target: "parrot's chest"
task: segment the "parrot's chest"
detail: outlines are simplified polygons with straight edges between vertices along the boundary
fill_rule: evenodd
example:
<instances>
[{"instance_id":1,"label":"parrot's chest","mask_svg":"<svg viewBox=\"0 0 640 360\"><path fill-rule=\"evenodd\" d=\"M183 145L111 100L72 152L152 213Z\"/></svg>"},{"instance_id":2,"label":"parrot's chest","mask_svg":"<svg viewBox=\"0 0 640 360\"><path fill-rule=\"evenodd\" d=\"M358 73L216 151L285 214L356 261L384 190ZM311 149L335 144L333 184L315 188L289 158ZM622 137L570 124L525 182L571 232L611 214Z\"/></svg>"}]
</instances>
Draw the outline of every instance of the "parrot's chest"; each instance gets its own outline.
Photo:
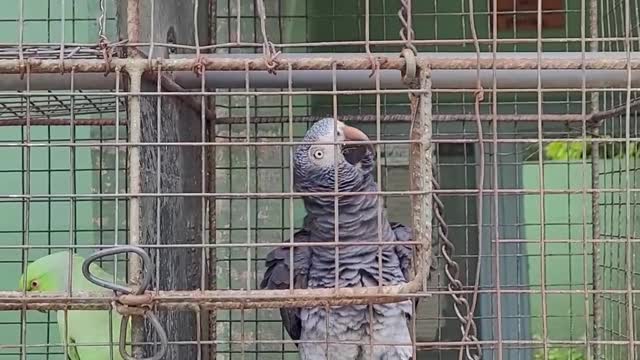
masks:
<instances>
[{"instance_id":1,"label":"parrot's chest","mask_svg":"<svg viewBox=\"0 0 640 360\"><path fill-rule=\"evenodd\" d=\"M332 247L316 247L312 248L311 262L309 272L308 286L312 288L321 288L336 287L336 274L339 287L355 287L378 286L381 279L383 285L394 285L400 283L403 279L397 256L391 246L360 246L350 245L336 249Z\"/></svg>"}]
</instances>

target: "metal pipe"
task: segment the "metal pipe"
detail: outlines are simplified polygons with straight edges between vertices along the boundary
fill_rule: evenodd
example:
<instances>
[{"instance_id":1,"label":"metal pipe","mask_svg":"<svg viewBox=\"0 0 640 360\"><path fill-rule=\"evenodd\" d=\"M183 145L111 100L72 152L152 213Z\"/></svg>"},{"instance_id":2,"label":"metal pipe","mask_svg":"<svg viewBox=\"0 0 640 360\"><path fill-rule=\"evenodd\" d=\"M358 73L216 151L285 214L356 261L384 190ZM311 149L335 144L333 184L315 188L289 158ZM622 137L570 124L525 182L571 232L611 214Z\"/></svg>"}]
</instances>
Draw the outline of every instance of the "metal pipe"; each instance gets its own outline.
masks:
<instances>
[{"instance_id":1,"label":"metal pipe","mask_svg":"<svg viewBox=\"0 0 640 360\"><path fill-rule=\"evenodd\" d=\"M332 89L331 64L338 62L337 89L375 89L375 77L369 77L371 64L366 54L353 53L319 54L293 53L279 56L276 74L268 74L262 54L207 54L198 62L193 55L175 55L170 59L112 59L109 64L99 59L65 60L64 64L56 60L27 60L32 90L60 90L69 88L71 75L67 73L61 74L62 70L68 72L74 67L76 88L85 90L96 89L113 89L116 77L112 72L106 76L100 73L120 67L138 66L146 70L155 70L160 63L164 71L171 71L176 83L187 89L200 89L202 80L191 70L197 65L202 65L206 70L205 88L245 88L245 69L248 63L251 71L248 77L250 88L288 88L287 67L291 65L292 88ZM540 62L542 87L557 89L581 89L584 79L588 88L627 87L627 66L632 69L630 78L632 87L640 87L640 59L640 52L631 53L629 65L626 52L570 53L549 52L543 54ZM523 53L498 53L494 62L491 53L482 53L480 78L482 86L493 87L493 67L497 68L495 72L497 88L527 89L537 87L537 52ZM477 85L476 58L475 53L429 53L420 55L419 60L429 62L432 68L433 88L456 89L475 89ZM404 60L391 53L373 53L380 61L380 87L387 89L405 89L399 70L404 67ZM20 80L19 67L25 63L18 60L0 60L0 73L5 74L0 85L0 92L26 88L25 80Z\"/></svg>"},{"instance_id":2,"label":"metal pipe","mask_svg":"<svg viewBox=\"0 0 640 360\"><path fill-rule=\"evenodd\" d=\"M621 86L627 82L626 72L621 70L548 70L542 70L542 87L549 89L577 89L581 88L583 73L588 87L601 88ZM473 70L433 70L433 88L448 89L475 89L477 72ZM498 88L528 89L534 87L537 80L536 70L498 70L495 74ZM316 90L327 90L332 88L332 78L328 76L328 71L320 70L301 70L292 72L293 88L306 88ZM337 72L337 90L370 89L375 88L375 78L369 78L371 70L349 70ZM244 88L245 76L243 71L215 71L206 73L206 88ZM279 72L275 75L269 74L265 71L257 71L249 74L250 88L286 88L288 76L285 72ZM381 70L380 78L381 88L392 89L403 89L407 87L402 81L400 72L396 70ZM189 89L194 88L199 81L193 73L185 72L175 73L176 82ZM493 81L493 72L489 70L480 70L480 76L482 87L490 87ZM640 87L640 71L634 71L631 78L632 87Z\"/></svg>"},{"instance_id":3,"label":"metal pipe","mask_svg":"<svg viewBox=\"0 0 640 360\"><path fill-rule=\"evenodd\" d=\"M541 75L542 86L546 88L568 88L581 89L584 77L588 87L603 87L626 86L627 80L626 66L618 68L612 64L625 61L627 55L623 52L595 53L585 53L583 62L581 53L543 53L542 60L550 66L544 66ZM433 88L454 89L475 89L477 85L476 53L424 53L418 58L433 63L432 78ZM537 52L526 53L499 53L496 57L496 64L503 69L495 71L497 88L535 88L537 84ZM292 87L297 88L306 88L318 90L331 89L333 84L328 70L305 69L292 71ZM360 70L337 71L337 90L355 89L375 89L375 77L370 77L371 72L368 68ZM246 85L244 71L207 71L206 76L206 88L241 88ZM254 71L249 74L249 84L251 88L284 88L288 86L288 74L284 71L280 71L274 75L264 71ZM407 86L402 82L401 75L396 69L382 69L380 73L380 85L383 88L403 89ZM481 61L486 69L480 71L480 79L483 87L493 87L492 53L481 54ZM201 81L191 72L178 72L174 75L177 82L186 88L196 88ZM208 59L239 59L255 61L262 59L262 54L214 54ZM312 55L318 58L346 60L365 55L354 53L319 53ZM602 62L600 69L581 70L579 63ZM285 55L287 60L309 59L310 54L294 53ZM640 71L632 71L631 77L632 87L640 86ZM377 57L387 59L397 58L398 54L388 53L373 53ZM171 59L189 59L192 55L174 55ZM640 56L639 52L632 56ZM612 65L610 68L605 62Z\"/></svg>"}]
</instances>

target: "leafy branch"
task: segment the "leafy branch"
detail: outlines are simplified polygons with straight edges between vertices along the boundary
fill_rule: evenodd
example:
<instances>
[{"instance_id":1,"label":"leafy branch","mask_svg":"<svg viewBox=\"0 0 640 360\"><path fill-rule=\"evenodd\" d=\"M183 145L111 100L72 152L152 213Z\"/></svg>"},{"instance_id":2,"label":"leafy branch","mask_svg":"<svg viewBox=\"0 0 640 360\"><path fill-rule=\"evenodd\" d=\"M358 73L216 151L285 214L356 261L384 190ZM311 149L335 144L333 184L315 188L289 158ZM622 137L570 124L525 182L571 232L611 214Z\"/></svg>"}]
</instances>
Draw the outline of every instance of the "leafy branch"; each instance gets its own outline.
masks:
<instances>
[{"instance_id":1,"label":"leafy branch","mask_svg":"<svg viewBox=\"0 0 640 360\"><path fill-rule=\"evenodd\" d=\"M590 159L592 155L592 148L589 136L585 141L557 141L549 143L543 147L543 155L546 160L559 160L564 161ZM598 145L598 153L602 159L620 159L625 157L628 151L630 158L640 157L640 142L632 141L627 148L626 142L614 141L610 142L600 141ZM534 160L537 156L537 146L533 145L529 150L529 156L526 157L526 160ZM600 139L614 139L610 137L603 137Z\"/></svg>"}]
</instances>

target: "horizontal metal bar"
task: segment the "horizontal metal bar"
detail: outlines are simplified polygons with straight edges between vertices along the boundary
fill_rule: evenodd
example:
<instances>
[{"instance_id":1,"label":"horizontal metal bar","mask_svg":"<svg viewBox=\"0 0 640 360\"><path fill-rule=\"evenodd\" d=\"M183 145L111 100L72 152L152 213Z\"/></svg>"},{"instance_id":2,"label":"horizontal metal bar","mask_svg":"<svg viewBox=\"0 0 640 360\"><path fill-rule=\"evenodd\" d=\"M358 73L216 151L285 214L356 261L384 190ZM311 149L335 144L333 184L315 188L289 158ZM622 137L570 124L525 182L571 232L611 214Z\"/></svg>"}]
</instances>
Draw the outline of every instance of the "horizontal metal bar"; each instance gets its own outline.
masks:
<instances>
[{"instance_id":1,"label":"horizontal metal bar","mask_svg":"<svg viewBox=\"0 0 640 360\"><path fill-rule=\"evenodd\" d=\"M12 118L0 119L0 126L44 126L69 126L73 123L74 126L116 126L116 119L103 118L81 119L76 118L72 120L69 118L32 118L28 120L24 117L18 118ZM127 121L120 121L118 124L122 126L127 125Z\"/></svg>"},{"instance_id":2,"label":"horizontal metal bar","mask_svg":"<svg viewBox=\"0 0 640 360\"><path fill-rule=\"evenodd\" d=\"M220 138L235 139L239 141L199 142L133 142L123 141L99 142L90 140L79 142L62 141L58 142L45 142L41 141L25 143L21 142L0 142L0 148L52 148L69 147L73 148L106 147L160 147L212 147L216 146L225 148L238 147L278 147L303 145L309 143L302 141L243 141L247 136L230 137L218 136ZM640 142L640 137L632 137L607 138L555 137L548 137L540 140L535 138L516 138L482 139L483 143L546 144L553 142L583 143L585 144L596 143L609 144L630 142ZM415 142L415 140L371 140L367 141L321 142L314 143L332 145L340 144L407 145ZM444 135L433 140L434 143L454 144L459 143L476 143L481 142L471 135Z\"/></svg>"},{"instance_id":3,"label":"horizontal metal bar","mask_svg":"<svg viewBox=\"0 0 640 360\"><path fill-rule=\"evenodd\" d=\"M245 88L245 70L251 70L248 77L250 88L287 88L289 76L287 70L291 69L291 79L293 88L332 89L332 77L328 75L335 66L337 89L375 89L376 76L370 77L372 63L365 53L324 53L312 54L292 53L279 56L276 75L267 72L267 66L261 54L216 54L203 56L198 60L192 55L176 55L169 59L113 59L108 63L99 59L65 60L0 60L0 73L5 74L0 85L0 91L25 90L27 80L32 90L57 90L70 88L70 72L75 71L75 89L113 89L115 84L114 74L99 74L119 68L135 67L139 69L171 71L175 82L186 89L199 89L203 83L193 69L201 65L205 71L205 87L210 88ZM500 88L535 89L538 84L538 69L540 69L541 86L548 89L580 89L583 85L587 88L626 87L629 81L632 87L640 86L640 52L605 52L591 53L569 52L547 52L543 53L495 53L482 53L480 62L482 86L492 88L495 70L496 86ZM433 88L474 89L476 85L476 70L477 62L475 53L424 53L419 56L419 61L427 61L432 69ZM405 88L399 71L405 67L405 60L392 53L374 53L380 68L380 86L386 89ZM29 73L21 78L20 72Z\"/></svg>"},{"instance_id":4,"label":"horizontal metal bar","mask_svg":"<svg viewBox=\"0 0 640 360\"><path fill-rule=\"evenodd\" d=\"M428 297L437 295L466 294L473 293L472 289L453 291L446 289L435 289L427 291L405 292L400 291L401 285L392 286L361 288L317 289L256 290L162 291L149 291L144 294L152 306L162 310L171 309L194 310L198 308L236 309L327 306L341 305L391 303L419 297ZM0 291L0 311L29 309L38 310L67 310L111 309L113 301L119 301L122 297L113 295L102 295L86 292L74 292L74 296L69 296L65 293L25 293L18 291ZM629 290L621 289L594 290L589 289L501 289L500 294L574 294L578 295L593 294L629 294ZM497 289L479 289L477 293L495 294ZM640 289L632 289L631 293L640 295Z\"/></svg>"},{"instance_id":5,"label":"horizontal metal bar","mask_svg":"<svg viewBox=\"0 0 640 360\"><path fill-rule=\"evenodd\" d=\"M501 346L508 345L514 349L518 348L537 347L542 347L544 343L550 346L557 345L564 347L594 344L619 345L623 345L627 346L631 343L635 345L640 345L640 340L633 341L629 340L553 340L549 339L539 340L510 340L506 339L494 340L482 340L474 341L470 340L460 341L442 341L436 338L436 341L415 341L414 343L418 348L425 349L432 349L436 346L438 350L458 350L461 345L476 344L481 344L484 348L488 347L495 348L499 343ZM295 340L285 339L260 339L244 337L237 339L193 340L170 340L167 344L179 346L186 346L216 344L237 344L243 346L258 344L267 345L276 345L280 346L290 344L314 343L329 344L356 344L361 345L363 341L329 340ZM2 350L23 348L35 349L49 347L61 347L65 344L53 342L34 344L2 344ZM91 346L104 346L112 343L104 342L75 342L76 346L88 347ZM149 342L141 342L140 345L155 345L155 343ZM385 345L385 342L374 342L371 344L380 345ZM224 321L220 320L220 322L228 323L233 321L226 320ZM399 345L397 341L389 345ZM235 350L235 353L241 353L242 350ZM260 352L264 354L269 352L264 350ZM558 315L553 318L558 318L563 316ZM282 354L278 351L278 355Z\"/></svg>"},{"instance_id":6,"label":"horizontal metal bar","mask_svg":"<svg viewBox=\"0 0 640 360\"><path fill-rule=\"evenodd\" d=\"M515 114L479 115L480 120L489 122L495 120L501 122L583 122L587 123L601 121L605 119L617 116L625 113L627 108L626 103L625 105L599 112L588 114ZM290 121L294 123L314 122L326 117L315 115L306 115L302 116L294 116L290 119L286 116L251 116L251 124L287 123ZM432 121L441 122L476 121L478 116L472 114L435 114ZM31 118L29 122L31 126L39 125L50 126L69 126L72 121L68 118ZM116 126L116 119L101 119L74 119L74 126ZM374 123L378 120L374 114L339 115L340 120L357 123ZM380 116L381 121L387 123L408 123L412 121L411 114L385 114ZM215 121L216 125L237 124L242 125L246 124L246 117L241 116L237 117L218 117ZM10 118L0 119L0 126L27 126L27 119L23 117L17 118ZM632 111L640 106L640 100L635 100L629 105ZM127 125L127 120L121 120L119 125Z\"/></svg>"},{"instance_id":7,"label":"horizontal metal bar","mask_svg":"<svg viewBox=\"0 0 640 360\"><path fill-rule=\"evenodd\" d=\"M214 306L218 308L234 309L245 308L268 308L304 306L345 305L380 303L391 303L409 299L416 293L416 289L410 289L410 283L405 284L362 288L303 289L271 290L218 290L202 291L198 290L186 291L147 291L143 296L148 297L148 303L161 308L176 308L193 309L193 306ZM86 292L75 292L73 297L63 293L29 293L25 296L24 292L16 291L1 291L0 296L0 310L39 309L109 309L113 301L121 301L122 296L112 295L102 295Z\"/></svg>"},{"instance_id":8,"label":"horizontal metal bar","mask_svg":"<svg viewBox=\"0 0 640 360\"><path fill-rule=\"evenodd\" d=\"M489 115L480 115L480 120L489 122L495 120L501 122L536 122L540 120L544 122L590 122L593 117L592 114L544 114L540 116L533 114L522 114L504 115L500 114L495 116ZM72 121L68 118L31 118L29 125L34 126L38 125L47 126L69 126ZM470 114L440 114L433 116L433 121L439 122L476 121L476 115ZM112 118L103 119L73 119L74 126L115 126L116 120ZM251 116L251 124L289 123L288 116ZM343 121L355 123L373 123L377 122L376 115L370 114L363 115L342 115L338 118ZM412 119L410 114L388 114L379 116L382 123L409 123ZM220 117L216 118L216 125L246 125L246 117ZM24 118L10 118L0 119L0 126L26 126L28 121ZM290 120L294 123L311 123L321 119L326 116L306 115L304 116L293 116ZM119 125L127 125L127 120L121 120Z\"/></svg>"},{"instance_id":9,"label":"horizontal metal bar","mask_svg":"<svg viewBox=\"0 0 640 360\"><path fill-rule=\"evenodd\" d=\"M590 122L592 118L592 114L544 114L539 116L534 114L500 114L495 116L494 115L480 115L480 120L490 122L494 120L501 122L536 122L539 120L545 122ZM269 123L287 123L291 120L294 123L311 123L320 120L327 116L312 115L294 116L290 119L286 116L252 116L250 120L252 124ZM471 114L434 114L432 121L439 122L476 121L478 116ZM355 115L346 114L337 116L342 121L357 123L376 123L377 119L375 114L359 114ZM385 114L380 116L381 123L410 123L412 120L412 116L408 114ZM232 124L241 125L246 124L246 117L240 116L236 117L218 117L215 124L220 125Z\"/></svg>"},{"instance_id":10,"label":"horizontal metal bar","mask_svg":"<svg viewBox=\"0 0 640 360\"><path fill-rule=\"evenodd\" d=\"M190 249L195 250L218 249L247 249L270 248L281 247L290 248L315 246L320 247L327 247L344 246L342 242L338 244L334 242L309 244L303 243L271 242L273 243L227 243L193 244L152 244L138 245L143 249ZM105 249L112 248L114 245L81 245L31 244L17 245L3 245L1 250L32 250L36 249L53 250ZM545 243L552 244L615 244L640 243L640 238L623 238L610 237L606 238L582 240L570 239L545 239ZM505 244L540 244L540 239L517 239L503 238L496 241ZM385 246L385 242L371 242L357 242L358 246L366 245ZM226 227L219 227L225 231L247 231L246 227L230 229ZM109 232L113 230L96 231L92 230L74 230L79 234L91 232ZM475 223L466 225L453 225L449 228L461 228L475 227ZM259 228L258 231L287 231L288 228L269 229ZM406 242L393 242L394 245L414 245L416 241ZM21 231L6 231L1 234L21 234ZM567 223L546 223L547 226L567 225ZM247 260L239 257L225 259L228 261ZM535 254L519 254L516 256L539 257ZM478 255L459 255L464 258L476 258ZM20 263L20 260L11 261L6 260L1 263ZM44 234L48 231L31 231L31 233ZM579 221L568 225L578 226L582 225ZM493 255L480 255L486 257L490 257ZM491 225L484 225L486 229ZM59 229L58 233L64 232ZM121 232L127 229L120 229ZM356 245L352 243L347 245Z\"/></svg>"},{"instance_id":11,"label":"horizontal metal bar","mask_svg":"<svg viewBox=\"0 0 640 360\"><path fill-rule=\"evenodd\" d=\"M211 198L228 200L229 199L287 199L291 198L296 199L306 196L318 195L316 193L278 192L246 193L141 193L134 195L141 198ZM134 194L121 192L116 194L97 193L93 194L34 194L24 195L20 194L0 195L0 202L15 202L27 200L32 201L40 200L68 199L92 200L99 199L130 199ZM537 190L533 189L519 189L514 188L493 190L491 194L526 195L574 194L609 193L640 193L640 188L610 188L554 189ZM393 197L404 197L424 194L424 192L407 190L403 191L353 192L325 192L322 196L351 196L374 195ZM478 194L478 189L441 189L431 191L435 194L466 196ZM576 165L582 163L579 161L573 161ZM565 165L568 163L561 163L558 165ZM11 247L8 244L5 248Z\"/></svg>"}]
</instances>

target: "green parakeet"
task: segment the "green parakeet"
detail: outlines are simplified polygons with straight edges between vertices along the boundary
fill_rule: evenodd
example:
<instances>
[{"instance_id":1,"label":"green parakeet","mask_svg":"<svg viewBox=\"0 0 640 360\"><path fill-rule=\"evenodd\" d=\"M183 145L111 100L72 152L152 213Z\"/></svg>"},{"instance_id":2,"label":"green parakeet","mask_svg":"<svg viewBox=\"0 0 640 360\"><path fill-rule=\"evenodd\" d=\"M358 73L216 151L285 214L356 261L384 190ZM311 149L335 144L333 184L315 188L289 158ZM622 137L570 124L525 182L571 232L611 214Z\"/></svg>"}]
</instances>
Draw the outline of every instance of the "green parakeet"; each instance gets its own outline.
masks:
<instances>
[{"instance_id":1,"label":"green parakeet","mask_svg":"<svg viewBox=\"0 0 640 360\"><path fill-rule=\"evenodd\" d=\"M68 321L68 329L66 330L68 346L68 356L70 360L122 360L118 347L120 329L121 315L114 311L110 314L108 310L69 310L67 315ZM51 254L38 259L27 266L26 273L21 276L18 286L21 292L24 288L26 275L26 292L63 292L68 288L69 268L69 253L64 251ZM79 291L110 294L111 290L100 287L88 281L82 274L82 266L84 259L75 253L72 257L72 293L75 294ZM94 262L90 268L92 274L107 281L113 281L113 276L102 269ZM57 311L57 319L61 339L65 338L65 311ZM95 345L108 343L113 341L114 345L111 349L108 345ZM127 340L130 341L130 332L127 336ZM109 337L110 323L112 333Z\"/></svg>"}]
</instances>

